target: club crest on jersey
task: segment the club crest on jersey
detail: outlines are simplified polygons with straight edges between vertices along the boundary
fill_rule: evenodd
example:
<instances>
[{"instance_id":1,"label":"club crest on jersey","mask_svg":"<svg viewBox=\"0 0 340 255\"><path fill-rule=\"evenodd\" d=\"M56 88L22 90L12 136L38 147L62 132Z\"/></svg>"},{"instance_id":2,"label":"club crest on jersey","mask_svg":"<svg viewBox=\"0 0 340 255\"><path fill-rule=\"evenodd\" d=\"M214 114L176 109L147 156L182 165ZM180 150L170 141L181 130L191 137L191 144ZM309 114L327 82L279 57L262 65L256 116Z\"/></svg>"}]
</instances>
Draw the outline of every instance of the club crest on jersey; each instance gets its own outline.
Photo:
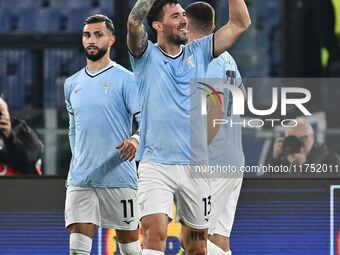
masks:
<instances>
[{"instance_id":1,"label":"club crest on jersey","mask_svg":"<svg viewBox=\"0 0 340 255\"><path fill-rule=\"evenodd\" d=\"M194 69L195 66L193 62L193 59L194 55L193 54L191 55L187 58L182 61L182 63L187 63L190 64Z\"/></svg>"},{"instance_id":2,"label":"club crest on jersey","mask_svg":"<svg viewBox=\"0 0 340 255\"><path fill-rule=\"evenodd\" d=\"M113 84L114 86L114 83L102 83L103 87L104 85L104 90L105 94L107 94L109 89Z\"/></svg>"}]
</instances>

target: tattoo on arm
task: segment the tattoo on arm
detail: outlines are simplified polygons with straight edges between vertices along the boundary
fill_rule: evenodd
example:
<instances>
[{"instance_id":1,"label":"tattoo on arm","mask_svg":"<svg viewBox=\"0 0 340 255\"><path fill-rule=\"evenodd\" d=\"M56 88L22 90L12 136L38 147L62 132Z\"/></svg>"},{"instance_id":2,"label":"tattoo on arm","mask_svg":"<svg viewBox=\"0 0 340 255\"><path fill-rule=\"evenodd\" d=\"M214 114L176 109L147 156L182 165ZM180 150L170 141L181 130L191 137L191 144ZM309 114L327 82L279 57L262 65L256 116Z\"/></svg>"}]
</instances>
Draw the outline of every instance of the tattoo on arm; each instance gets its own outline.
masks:
<instances>
[{"instance_id":1,"label":"tattoo on arm","mask_svg":"<svg viewBox=\"0 0 340 255\"><path fill-rule=\"evenodd\" d=\"M148 36L146 28L143 25L143 31L140 38L140 45L141 49L146 49L148 42Z\"/></svg>"},{"instance_id":2,"label":"tattoo on arm","mask_svg":"<svg viewBox=\"0 0 340 255\"><path fill-rule=\"evenodd\" d=\"M135 5L132 10L131 13L132 18L138 22L140 24L142 23L144 19L152 5L154 1L155 0L139 0Z\"/></svg>"},{"instance_id":3,"label":"tattoo on arm","mask_svg":"<svg viewBox=\"0 0 340 255\"><path fill-rule=\"evenodd\" d=\"M144 28L143 22L155 0L138 0L131 12L129 18L130 24L132 25L131 29L128 29L128 45L129 49L135 56L139 56L143 54L143 53L147 47L148 41L148 36L145 26Z\"/></svg>"}]
</instances>

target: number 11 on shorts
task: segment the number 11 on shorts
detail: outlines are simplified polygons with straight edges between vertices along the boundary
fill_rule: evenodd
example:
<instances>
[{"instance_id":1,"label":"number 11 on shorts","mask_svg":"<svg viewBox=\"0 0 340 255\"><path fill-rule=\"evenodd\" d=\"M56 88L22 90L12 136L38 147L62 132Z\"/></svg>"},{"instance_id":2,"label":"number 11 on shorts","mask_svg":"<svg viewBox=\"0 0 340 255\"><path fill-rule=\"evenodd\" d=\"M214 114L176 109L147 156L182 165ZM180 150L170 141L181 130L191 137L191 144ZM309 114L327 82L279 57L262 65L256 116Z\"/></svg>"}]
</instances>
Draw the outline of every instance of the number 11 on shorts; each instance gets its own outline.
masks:
<instances>
[{"instance_id":1,"label":"number 11 on shorts","mask_svg":"<svg viewBox=\"0 0 340 255\"><path fill-rule=\"evenodd\" d=\"M133 218L134 217L133 206L133 200L131 199L127 200L121 200L121 202L123 205L123 215L124 213L123 217L126 218L129 216L127 214L128 208L127 209L129 203L130 208L130 212L131 216L129 217Z\"/></svg>"}]
</instances>

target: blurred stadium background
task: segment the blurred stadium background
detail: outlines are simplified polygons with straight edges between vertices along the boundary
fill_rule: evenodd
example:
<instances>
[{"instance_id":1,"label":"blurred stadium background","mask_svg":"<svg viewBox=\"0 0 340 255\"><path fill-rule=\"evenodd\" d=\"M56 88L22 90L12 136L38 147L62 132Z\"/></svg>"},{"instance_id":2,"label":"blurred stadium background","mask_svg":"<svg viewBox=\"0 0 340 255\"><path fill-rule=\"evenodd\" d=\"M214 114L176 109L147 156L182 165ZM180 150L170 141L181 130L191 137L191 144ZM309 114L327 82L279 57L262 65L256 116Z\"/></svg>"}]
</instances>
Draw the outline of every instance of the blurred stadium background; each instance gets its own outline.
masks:
<instances>
[{"instance_id":1,"label":"blurred stadium background","mask_svg":"<svg viewBox=\"0 0 340 255\"><path fill-rule=\"evenodd\" d=\"M43 226L43 238L37 237L36 241L46 240L46 250L43 254L66 254L67 234L63 228L62 209L64 186L54 193L59 195L56 204L48 203L49 195L40 201L49 205L41 208L24 206L25 200L17 199L26 194L37 193L37 199L44 192L53 196L54 192L37 190L31 187L41 187L52 181L51 188L60 185L67 174L71 154L68 141L68 116L64 105L63 85L66 78L85 66L86 62L82 52L81 37L82 25L87 16L97 13L102 13L113 19L116 29L116 41L112 51L112 59L130 69L126 45L126 19L136 0L0 0L0 90L4 95L12 114L25 119L33 128L37 129L45 144L42 163L44 174L52 177L40 182L36 179L30 179L17 185L7 185L17 183L17 179L5 179L0 182L0 190L6 194L1 200L1 211L3 216L10 211L16 212L14 219L1 216L0 227L0 254L23 254L25 249L12 250L19 244L26 246L25 239L9 239L20 233L31 236L32 221L39 230ZM325 142L331 151L340 153L340 99L340 84L335 78L340 76L340 0L246 0L252 21L252 26L230 50L237 62L242 76L249 78L276 78L280 77L309 78L316 77L332 79L328 84L311 84L309 88L314 96L309 108L320 117L313 121L323 127L318 132L319 140ZM235 225L235 242L240 243L240 251L234 243L235 254L326 254L340 252L334 247L329 248L330 184L340 184L333 180L328 181L296 183L273 181L280 188L274 188L266 182L245 181ZM265 160L268 149L268 144L277 132L265 127L260 129L244 129L244 150L248 165L256 165ZM228 0L212 0L208 2L215 6L217 28L223 25L228 19ZM271 102L271 88L274 84L265 84L253 95L258 107L267 109ZM268 209L274 217L272 223L266 223L265 219L266 211L254 211L254 206ZM49 252L54 239L47 239L51 232L57 236L61 233L61 242ZM286 247L295 238L305 246ZM56 220L51 223L41 220L42 215ZM104 252L106 244L100 244L97 253ZM288 117L293 118L300 114L292 110ZM292 219L286 215L286 207L290 207ZM333 245L336 245L336 227L332 227L334 231ZM181 5L185 7L193 1L183 0ZM22 201L17 207L9 206L16 201ZM303 212L298 208L301 203L307 207ZM294 233L294 227L301 223L300 230ZM275 246L274 236L282 240ZM316 219L315 229L308 225ZM284 226L288 227L283 232L275 231ZM305 195L297 196L288 195L296 192ZM35 212L30 214L21 214L20 211ZM37 250L27 254L41 254ZM303 230L311 232L304 237ZM313 233L321 239L311 237ZM259 245L267 239L266 245ZM245 236L247 230L250 236ZM287 221L278 221L283 218ZM308 250L302 249L308 246Z\"/></svg>"}]
</instances>

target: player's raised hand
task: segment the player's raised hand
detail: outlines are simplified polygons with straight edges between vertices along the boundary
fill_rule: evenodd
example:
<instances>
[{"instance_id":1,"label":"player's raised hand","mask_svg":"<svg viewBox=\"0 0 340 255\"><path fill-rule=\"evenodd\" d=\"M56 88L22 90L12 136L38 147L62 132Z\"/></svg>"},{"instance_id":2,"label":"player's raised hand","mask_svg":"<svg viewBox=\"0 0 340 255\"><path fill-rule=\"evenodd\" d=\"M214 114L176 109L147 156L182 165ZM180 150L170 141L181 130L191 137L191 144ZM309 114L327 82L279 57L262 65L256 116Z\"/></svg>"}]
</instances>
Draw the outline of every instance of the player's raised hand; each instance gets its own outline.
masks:
<instances>
[{"instance_id":1,"label":"player's raised hand","mask_svg":"<svg viewBox=\"0 0 340 255\"><path fill-rule=\"evenodd\" d=\"M120 149L119 153L121 154L121 159L125 161L127 160L132 161L135 157L138 147L139 144L137 140L133 138L129 138L127 139L116 146L116 149Z\"/></svg>"}]
</instances>

